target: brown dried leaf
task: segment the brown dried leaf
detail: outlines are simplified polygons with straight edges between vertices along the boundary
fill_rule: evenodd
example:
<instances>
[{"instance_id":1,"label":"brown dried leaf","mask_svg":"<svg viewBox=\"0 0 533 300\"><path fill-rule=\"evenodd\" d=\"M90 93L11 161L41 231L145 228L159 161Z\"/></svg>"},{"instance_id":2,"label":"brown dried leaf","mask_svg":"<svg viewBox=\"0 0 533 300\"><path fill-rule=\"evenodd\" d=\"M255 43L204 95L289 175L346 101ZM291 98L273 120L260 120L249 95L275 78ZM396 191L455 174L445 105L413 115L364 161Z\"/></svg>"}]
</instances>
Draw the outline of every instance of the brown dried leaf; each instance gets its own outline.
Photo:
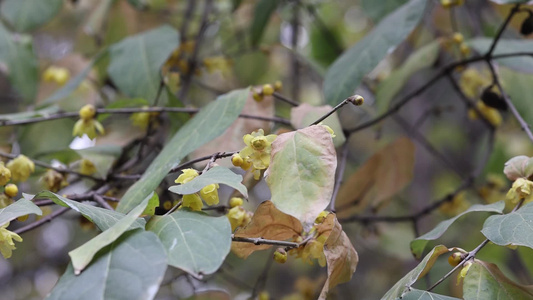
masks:
<instances>
[{"instance_id":1,"label":"brown dried leaf","mask_svg":"<svg viewBox=\"0 0 533 300\"><path fill-rule=\"evenodd\" d=\"M222 151L238 151L245 147L243 140L243 136L259 129L262 128L267 131L270 126L270 122L261 120L245 118L238 118L224 133L217 138L209 142L191 154L191 159L198 158L204 156L211 155L214 153ZM250 93L241 114L269 117L274 115L273 97L266 97L260 102L255 101L252 97L252 91ZM231 167L232 165L230 159L218 160L217 163L222 166Z\"/></svg>"},{"instance_id":2,"label":"brown dried leaf","mask_svg":"<svg viewBox=\"0 0 533 300\"><path fill-rule=\"evenodd\" d=\"M346 217L362 211L371 203L374 207L384 206L386 200L401 190L411 181L413 176L414 158L415 147L411 140L405 137L398 139L376 153L348 179L341 187L337 199L337 210L339 217Z\"/></svg>"},{"instance_id":3,"label":"brown dried leaf","mask_svg":"<svg viewBox=\"0 0 533 300\"><path fill-rule=\"evenodd\" d=\"M235 237L260 238L284 241L299 236L303 230L302 225L299 220L278 210L271 201L265 201L259 205L249 224L243 228L238 228L234 234ZM259 250L263 250L272 247L271 245L256 245L252 243L242 242L232 242L232 251L238 256L244 259L248 257L252 253Z\"/></svg>"},{"instance_id":4,"label":"brown dried leaf","mask_svg":"<svg viewBox=\"0 0 533 300\"><path fill-rule=\"evenodd\" d=\"M335 215L332 213L327 216L325 221L316 228L319 233L319 235L326 234L329 236L324 245L324 252L327 262L328 276L321 292L319 299L325 299L329 290L341 283L348 282L351 278L356 269L358 262L358 255L352 244L342 228Z\"/></svg>"}]
</instances>

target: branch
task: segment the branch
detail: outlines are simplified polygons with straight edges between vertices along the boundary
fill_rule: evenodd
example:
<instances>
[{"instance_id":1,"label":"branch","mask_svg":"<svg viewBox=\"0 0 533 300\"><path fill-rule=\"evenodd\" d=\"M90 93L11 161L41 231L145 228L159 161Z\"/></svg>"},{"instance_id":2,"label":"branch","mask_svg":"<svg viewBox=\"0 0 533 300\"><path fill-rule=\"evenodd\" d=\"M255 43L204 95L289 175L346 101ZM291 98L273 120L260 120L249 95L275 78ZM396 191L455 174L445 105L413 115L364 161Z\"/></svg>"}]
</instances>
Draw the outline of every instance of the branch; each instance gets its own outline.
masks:
<instances>
[{"instance_id":1,"label":"branch","mask_svg":"<svg viewBox=\"0 0 533 300\"><path fill-rule=\"evenodd\" d=\"M174 168L169 171L169 174L174 173L187 167L191 166L196 163L199 162L212 159L215 156L211 155L209 155L198 158L192 160L181 164ZM232 156L234 154L240 152L238 151L233 151L231 152L220 152L216 154L215 159L223 158Z\"/></svg>"},{"instance_id":2,"label":"branch","mask_svg":"<svg viewBox=\"0 0 533 300\"><path fill-rule=\"evenodd\" d=\"M335 212L335 204L337 196L338 193L343 180L344 173L347 161L347 157L349 152L349 147L348 140L346 140L342 147L341 158L340 162L338 163L337 176L336 176L334 188L329 207L330 212Z\"/></svg>"},{"instance_id":3,"label":"branch","mask_svg":"<svg viewBox=\"0 0 533 300\"><path fill-rule=\"evenodd\" d=\"M232 241L235 242L243 242L252 243L256 245L266 244L267 245L273 245L285 247L290 248L298 248L300 245L300 243L291 242L275 240L271 240L260 238L256 238L236 237L233 233L232 236Z\"/></svg>"},{"instance_id":4,"label":"branch","mask_svg":"<svg viewBox=\"0 0 533 300\"><path fill-rule=\"evenodd\" d=\"M513 8L509 13L506 19L502 25L500 27L491 45L491 46L485 55L486 60L490 60L490 58L497 45L497 44L501 37L505 29L514 15L518 12L520 11L520 4L516 4Z\"/></svg>"},{"instance_id":5,"label":"branch","mask_svg":"<svg viewBox=\"0 0 533 300\"><path fill-rule=\"evenodd\" d=\"M23 227L17 229L13 231L14 233L21 234L28 231L36 228L50 221L68 211L71 208L63 207L55 211L49 215L45 216L42 218L38 220Z\"/></svg>"}]
</instances>

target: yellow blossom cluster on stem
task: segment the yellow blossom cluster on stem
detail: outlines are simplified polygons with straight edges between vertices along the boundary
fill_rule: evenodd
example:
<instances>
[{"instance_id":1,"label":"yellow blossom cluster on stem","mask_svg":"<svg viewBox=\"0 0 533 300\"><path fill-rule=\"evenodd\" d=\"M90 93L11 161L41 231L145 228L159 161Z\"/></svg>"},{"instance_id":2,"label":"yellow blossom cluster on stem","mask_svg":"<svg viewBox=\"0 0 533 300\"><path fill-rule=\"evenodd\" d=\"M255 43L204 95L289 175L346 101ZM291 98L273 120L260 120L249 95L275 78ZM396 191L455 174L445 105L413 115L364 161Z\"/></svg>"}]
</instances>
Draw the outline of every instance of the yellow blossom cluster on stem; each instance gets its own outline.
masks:
<instances>
[{"instance_id":1,"label":"yellow blossom cluster on stem","mask_svg":"<svg viewBox=\"0 0 533 300\"><path fill-rule=\"evenodd\" d=\"M21 154L14 159L8 162L6 166L10 171L11 175L11 179L16 182L26 181L31 174L35 171L35 166L34 162L27 157Z\"/></svg>"},{"instance_id":2,"label":"yellow blossom cluster on stem","mask_svg":"<svg viewBox=\"0 0 533 300\"><path fill-rule=\"evenodd\" d=\"M318 225L324 222L329 212L324 211L319 214L315 220L315 226L313 226L309 233L312 237L303 245L297 248L291 249L289 253L297 256L295 257L300 258L305 262L312 265L314 260L316 259L321 267L326 266L326 258L324 252L324 245L329 235L321 234L316 230ZM302 239L300 236L299 239L294 242L302 243Z\"/></svg>"},{"instance_id":3,"label":"yellow blossom cluster on stem","mask_svg":"<svg viewBox=\"0 0 533 300\"><path fill-rule=\"evenodd\" d=\"M451 217L455 216L469 208L470 204L469 203L466 199L466 193L463 191L455 195L451 201L447 201L443 203L439 206L439 211L443 214L449 217Z\"/></svg>"},{"instance_id":4,"label":"yellow blossom cluster on stem","mask_svg":"<svg viewBox=\"0 0 533 300\"><path fill-rule=\"evenodd\" d=\"M80 119L75 123L73 130L73 136L81 137L85 134L91 139L93 139L99 134L103 135L105 132L103 125L98 121L94 118L96 114L96 108L92 105L89 104L82 107L79 112Z\"/></svg>"},{"instance_id":5,"label":"yellow blossom cluster on stem","mask_svg":"<svg viewBox=\"0 0 533 300\"><path fill-rule=\"evenodd\" d=\"M252 96L255 101L260 102L263 100L265 96L270 96L279 91L282 89L282 82L278 80L273 84L265 84L261 87L259 88L253 88L252 91Z\"/></svg>"},{"instance_id":6,"label":"yellow blossom cluster on stem","mask_svg":"<svg viewBox=\"0 0 533 300\"><path fill-rule=\"evenodd\" d=\"M64 85L69 79L70 77L70 73L68 69L60 67L54 66L49 66L44 72L42 76L43 80L47 82L54 82L60 85Z\"/></svg>"},{"instance_id":7,"label":"yellow blossom cluster on stem","mask_svg":"<svg viewBox=\"0 0 533 300\"><path fill-rule=\"evenodd\" d=\"M251 221L252 213L247 211L242 207L243 203L243 199L239 197L232 197L229 202L230 209L226 215L231 225L233 232L236 228L247 225Z\"/></svg>"},{"instance_id":8,"label":"yellow blossom cluster on stem","mask_svg":"<svg viewBox=\"0 0 533 300\"><path fill-rule=\"evenodd\" d=\"M8 230L7 229L10 223L8 222L1 226L0 227L0 252L3 256L6 259L11 257L12 255L12 250L16 249L14 242L15 241L20 242L24 241L23 240L19 235Z\"/></svg>"},{"instance_id":9,"label":"yellow blossom cluster on stem","mask_svg":"<svg viewBox=\"0 0 533 300\"><path fill-rule=\"evenodd\" d=\"M525 204L531 202L533 199L532 190L533 192L533 182L527 179L523 178L519 178L514 181L512 186L507 193L505 201L510 206L516 206L523 198Z\"/></svg>"},{"instance_id":10,"label":"yellow blossom cluster on stem","mask_svg":"<svg viewBox=\"0 0 533 300\"><path fill-rule=\"evenodd\" d=\"M219 185L215 183L216 184L211 184L204 187L197 193L183 195L182 202L182 207L187 207L194 211L201 211L203 204L202 199L210 206L215 205L219 203L219 199L218 192ZM179 177L174 181L177 183L184 184L196 178L200 174L194 169L184 169Z\"/></svg>"},{"instance_id":11,"label":"yellow blossom cluster on stem","mask_svg":"<svg viewBox=\"0 0 533 300\"><path fill-rule=\"evenodd\" d=\"M233 166L240 167L244 170L248 170L251 166L251 171L253 174L255 180L259 180L261 171L269 167L270 161L271 145L277 136L277 135L272 134L265 136L262 128L257 131L255 131L250 134L246 134L243 138L243 140L246 145L239 153L233 155L232 160Z\"/></svg>"}]
</instances>

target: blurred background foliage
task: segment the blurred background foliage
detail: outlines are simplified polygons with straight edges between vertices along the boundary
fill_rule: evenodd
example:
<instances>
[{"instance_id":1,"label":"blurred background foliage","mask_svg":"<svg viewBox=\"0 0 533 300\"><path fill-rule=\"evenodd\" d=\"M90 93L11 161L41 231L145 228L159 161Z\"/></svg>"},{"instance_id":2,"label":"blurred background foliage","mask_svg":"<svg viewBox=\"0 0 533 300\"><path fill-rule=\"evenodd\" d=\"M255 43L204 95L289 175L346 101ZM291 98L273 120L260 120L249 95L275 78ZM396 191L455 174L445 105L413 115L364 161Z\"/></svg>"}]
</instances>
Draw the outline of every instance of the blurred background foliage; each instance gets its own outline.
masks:
<instances>
[{"instance_id":1,"label":"blurred background foliage","mask_svg":"<svg viewBox=\"0 0 533 300\"><path fill-rule=\"evenodd\" d=\"M0 4L0 111L2 120L14 120L29 117L16 113L42 109L39 115L62 111L76 111L87 103L109 108L138 107L145 105L202 107L221 93L249 85L260 85L278 80L283 82L282 94L298 102L323 105L322 83L326 70L338 56L364 36L388 14L406 2L402 0L319 1L245 0L190 1L182 0L42 0L2 0ZM392 181L413 175L405 188L379 203L368 203L356 212L362 215L408 215L453 191L479 163L479 158L487 147L488 133L482 122L469 120L465 107L447 80L442 80L401 109L397 116L409 126L399 126L394 118L349 137L345 183L373 155L398 137L407 136L415 140L414 154L409 147L394 149L398 157L415 157L412 168L390 158L382 168L395 176ZM430 1L433 7L413 34L370 73L356 92L366 97L365 107L344 107L338 114L344 128L351 128L389 107L387 103L375 103L378 88L394 89L395 80L383 85L387 78L400 71L401 84L391 98L392 102L423 83L441 67L457 58L457 51L438 45L429 63L424 55L405 68L406 61L433 40L450 38L453 25L468 39L475 37L492 37L511 7L482 0L471 0L454 10L456 25L451 24L449 11ZM409 242L455 212L438 210L418 220L415 230L411 222L349 222L342 225L361 257L353 280L332 291L331 299L376 299L417 264L409 249ZM66 253L97 234L96 229L72 211L38 229L27 233L10 260L0 259L0 299L42 299L52 288L70 260ZM93 141L71 137L74 120L64 119L27 125L0 127L0 149L7 153L22 153L35 159L75 166L82 157L93 161L101 174L106 174L113 160L121 155L122 147L144 134L132 126L127 116L116 115L111 118L100 117L108 134ZM194 280L177 270L168 270L157 299L192 298L194 293L210 290L203 299L244 299L270 260L270 252L254 253L246 262L230 255L220 271L205 281ZM486 193L501 201L509 185L502 172L504 162L516 155L533 155L533 148L512 117L504 115L504 123L496 132L494 148L482 176L476 178L474 187L459 196L462 207L490 201ZM271 266L264 288L275 299L314 299L325 279L326 269L289 258L288 264ZM508 277L522 284L532 284L533 251L525 246L515 250L489 245L479 255L480 259L496 262ZM501 66L499 72L506 89L526 121L533 122L533 112L529 101L533 84L533 69L517 70ZM438 242L471 250L485 238L479 232L487 213L477 213L461 218ZM260 115L290 118L290 105L266 99L262 104L250 104L247 111ZM186 120L186 116L166 115L161 122L156 139L164 140ZM237 142L244 134L261 127L275 133L281 126L255 120L229 132ZM40 178L46 169L39 167L30 180L20 186L20 190L33 195L44 188ZM270 193L262 180L253 188L247 209L251 211ZM213 143L197 151L191 158L220 151L232 151L239 147L229 142ZM462 288L452 279L437 287L435 292L460 297ZM75 193L89 190L94 183L81 178L60 193ZM428 276L427 282L433 282L450 269L445 260L440 260ZM415 135L423 135L450 163L437 158L416 140ZM526 14L513 18L505 38L519 38L518 31ZM154 103L160 76L166 84L162 96ZM175 200L162 187L159 191L163 203ZM45 75L51 67L61 68L66 74ZM127 186L118 186L111 192L118 198ZM345 185L339 194L360 193ZM202 15L207 2L213 6L208 16ZM16 228L36 220L30 216L29 220L11 225ZM141 171L147 167L147 159L134 168ZM73 150L93 146L92 151ZM48 213L58 207L44 206ZM385 183L379 189L388 189Z\"/></svg>"}]
</instances>

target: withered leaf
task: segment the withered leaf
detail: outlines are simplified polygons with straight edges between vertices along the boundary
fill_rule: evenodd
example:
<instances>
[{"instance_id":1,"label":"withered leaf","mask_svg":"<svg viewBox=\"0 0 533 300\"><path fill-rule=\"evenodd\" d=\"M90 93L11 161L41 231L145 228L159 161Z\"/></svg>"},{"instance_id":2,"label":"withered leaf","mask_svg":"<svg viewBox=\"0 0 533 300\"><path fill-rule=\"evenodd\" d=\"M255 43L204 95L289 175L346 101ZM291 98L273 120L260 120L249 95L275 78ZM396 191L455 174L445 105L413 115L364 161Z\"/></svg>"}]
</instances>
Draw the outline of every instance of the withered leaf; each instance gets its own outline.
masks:
<instances>
[{"instance_id":1,"label":"withered leaf","mask_svg":"<svg viewBox=\"0 0 533 300\"><path fill-rule=\"evenodd\" d=\"M234 234L235 237L260 238L284 241L299 236L303 230L302 225L299 220L278 210L271 201L265 201L259 205L250 222L250 223L243 228L238 228ZM232 242L232 251L238 256L244 259L254 252L259 250L263 250L272 247L271 245L256 245L252 243L242 242Z\"/></svg>"}]
</instances>

